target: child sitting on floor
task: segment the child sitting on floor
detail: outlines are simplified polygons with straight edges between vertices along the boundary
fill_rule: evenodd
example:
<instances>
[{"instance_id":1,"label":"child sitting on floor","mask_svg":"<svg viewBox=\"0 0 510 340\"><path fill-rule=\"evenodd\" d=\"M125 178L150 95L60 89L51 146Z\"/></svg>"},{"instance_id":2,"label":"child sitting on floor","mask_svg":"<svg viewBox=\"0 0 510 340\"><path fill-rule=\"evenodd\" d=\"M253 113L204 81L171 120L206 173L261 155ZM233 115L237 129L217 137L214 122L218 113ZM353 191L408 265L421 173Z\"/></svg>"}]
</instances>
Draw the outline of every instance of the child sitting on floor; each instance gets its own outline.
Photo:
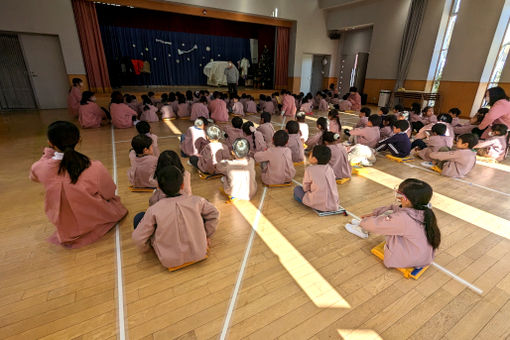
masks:
<instances>
[{"instance_id":1,"label":"child sitting on floor","mask_svg":"<svg viewBox=\"0 0 510 340\"><path fill-rule=\"evenodd\" d=\"M491 126L492 131L489 134L489 138L483 141L481 141L473 148L478 150L478 155L491 158L497 161L501 161L505 158L508 140L507 132L508 130L507 126L503 124L495 124Z\"/></svg>"},{"instance_id":2,"label":"child sitting on floor","mask_svg":"<svg viewBox=\"0 0 510 340\"><path fill-rule=\"evenodd\" d=\"M159 121L159 119L157 115L158 110L156 106L154 106L151 100L148 96L144 95L145 96L142 96L143 103L142 112L140 118L141 121L151 122L155 122Z\"/></svg>"},{"instance_id":3,"label":"child sitting on floor","mask_svg":"<svg viewBox=\"0 0 510 340\"><path fill-rule=\"evenodd\" d=\"M185 134L181 135L180 142L181 155L184 157L194 156L198 155L201 149L200 140L201 138L206 139L205 130L209 121L203 117L200 117L195 121L193 126L189 127Z\"/></svg>"},{"instance_id":4,"label":"child sitting on floor","mask_svg":"<svg viewBox=\"0 0 510 340\"><path fill-rule=\"evenodd\" d=\"M328 116L329 127L328 131L332 131L331 132L340 134L342 130L342 126L339 117L339 113L336 109L332 109L334 110L329 111Z\"/></svg>"},{"instance_id":5,"label":"child sitting on floor","mask_svg":"<svg viewBox=\"0 0 510 340\"><path fill-rule=\"evenodd\" d=\"M459 126L454 127L454 131L455 135L458 135L468 133L477 133L478 137L482 136L481 135L481 130L477 129L479 124L481 123L485 116L489 111L489 109L487 108L480 108L475 116L470 119L470 121Z\"/></svg>"},{"instance_id":6,"label":"child sitting on floor","mask_svg":"<svg viewBox=\"0 0 510 340\"><path fill-rule=\"evenodd\" d=\"M203 147L198 156L191 156L189 160L191 164L203 173L212 175L216 173L216 164L224 159L229 159L229 153L228 146L219 141L223 134L220 128L214 125L212 125L207 127L206 132L206 137L209 142Z\"/></svg>"},{"instance_id":7,"label":"child sitting on floor","mask_svg":"<svg viewBox=\"0 0 510 340\"><path fill-rule=\"evenodd\" d=\"M382 126L380 129L380 140L383 140L393 136L393 128L396 122L397 122L397 118L394 114L389 114L387 115L380 116L382 117Z\"/></svg>"},{"instance_id":8,"label":"child sitting on floor","mask_svg":"<svg viewBox=\"0 0 510 340\"><path fill-rule=\"evenodd\" d=\"M271 97L270 96L266 96L265 99L265 103L262 111L267 112L271 114L275 114L276 113L276 109Z\"/></svg>"},{"instance_id":9,"label":"child sitting on floor","mask_svg":"<svg viewBox=\"0 0 510 340\"><path fill-rule=\"evenodd\" d=\"M438 121L437 117L434 113L434 111L433 107L429 106L426 106L422 111L422 122L425 126L429 124L434 124Z\"/></svg>"},{"instance_id":10,"label":"child sitting on floor","mask_svg":"<svg viewBox=\"0 0 510 340\"><path fill-rule=\"evenodd\" d=\"M235 140L232 146L232 154L235 158L231 160L223 160L216 165L217 171L223 174L222 180L224 193L233 199L250 200L255 196L257 189L255 166L255 162L252 158L248 156L250 152L250 143L244 138L240 138Z\"/></svg>"},{"instance_id":11,"label":"child sitting on floor","mask_svg":"<svg viewBox=\"0 0 510 340\"><path fill-rule=\"evenodd\" d=\"M243 122L242 118L234 116L231 121L232 126L226 126L225 129L227 144L230 150L232 150L232 145L236 139L240 138L244 138L244 134L242 128Z\"/></svg>"},{"instance_id":12,"label":"child sitting on floor","mask_svg":"<svg viewBox=\"0 0 510 340\"><path fill-rule=\"evenodd\" d=\"M319 104L318 109L319 112L326 112L329 110L329 106L327 101L326 99L327 97L325 93L321 93L320 96Z\"/></svg>"},{"instance_id":13,"label":"child sitting on floor","mask_svg":"<svg viewBox=\"0 0 510 340\"><path fill-rule=\"evenodd\" d=\"M253 156L255 152L263 151L267 149L267 145L261 132L257 131L252 121L245 121L242 126L243 133L243 137L249 141L250 145L250 157L254 157Z\"/></svg>"},{"instance_id":14,"label":"child sitting on floor","mask_svg":"<svg viewBox=\"0 0 510 340\"><path fill-rule=\"evenodd\" d=\"M415 150L415 155L427 161L433 161L429 156L430 152L445 151L449 151L452 147L452 139L446 136L445 135L447 128L444 124L437 123L432 127L431 134L425 141L420 139L415 141L411 144L411 148Z\"/></svg>"},{"instance_id":15,"label":"child sitting on floor","mask_svg":"<svg viewBox=\"0 0 510 340\"><path fill-rule=\"evenodd\" d=\"M159 157L154 175L154 179L157 180L158 171L168 166L174 166L180 170L183 175L183 188L179 194L192 195L191 182L191 176L189 172L185 170L180 159L178 155L175 151L171 150L164 150ZM149 200L149 206L153 205L166 196L159 187L153 192L153 194Z\"/></svg>"},{"instance_id":16,"label":"child sitting on floor","mask_svg":"<svg viewBox=\"0 0 510 340\"><path fill-rule=\"evenodd\" d=\"M153 155L158 158L160 153L158 146L158 138L155 134L151 133L151 127L149 123L145 121L140 121L135 125L137 132L141 135L145 135L151 138L152 140Z\"/></svg>"},{"instance_id":17,"label":"child sitting on floor","mask_svg":"<svg viewBox=\"0 0 510 340\"><path fill-rule=\"evenodd\" d=\"M319 145L322 144L322 137L324 132L328 131L328 121L325 117L321 117L317 119L316 124L318 131L317 133L310 137L306 140L307 150L311 150L315 145Z\"/></svg>"},{"instance_id":18,"label":"child sitting on floor","mask_svg":"<svg viewBox=\"0 0 510 340\"><path fill-rule=\"evenodd\" d=\"M295 163L299 163L303 162L305 157L304 152L304 147L299 132L299 123L295 121L289 121L286 125L286 130L289 135L289 140L287 146L291 151L292 157L292 161Z\"/></svg>"},{"instance_id":19,"label":"child sitting on floor","mask_svg":"<svg viewBox=\"0 0 510 340\"><path fill-rule=\"evenodd\" d=\"M386 243L384 249L384 265L389 268L407 268L412 267L421 268L431 264L435 255L435 250L439 247L441 240L441 234L437 224L436 216L431 208L430 202L433 192L430 185L418 179L410 178L403 181L394 195L400 203L375 209L371 214L362 216L359 226L347 224L345 229L354 234L364 238L368 236L365 231L385 235Z\"/></svg>"},{"instance_id":20,"label":"child sitting on floor","mask_svg":"<svg viewBox=\"0 0 510 340\"><path fill-rule=\"evenodd\" d=\"M368 122L366 127L360 128L356 128L350 131L349 134L351 136L351 140L354 141L354 144L362 144L367 146L371 148L375 148L380 139L380 128L379 128L381 121L381 117L375 114L373 114L368 118Z\"/></svg>"},{"instance_id":21,"label":"child sitting on floor","mask_svg":"<svg viewBox=\"0 0 510 340\"><path fill-rule=\"evenodd\" d=\"M409 156L411 149L411 143L407 133L406 132L410 127L409 121L405 120L398 120L395 124L393 128L394 135L393 136L379 142L377 148L376 146L376 151L380 151L389 150L393 156L402 158Z\"/></svg>"},{"instance_id":22,"label":"child sitting on floor","mask_svg":"<svg viewBox=\"0 0 510 340\"><path fill-rule=\"evenodd\" d=\"M273 116L267 112L263 112L260 117L260 124L257 128L257 132L258 130L263 135L266 145L271 145L273 138L274 132L275 134L274 128L271 122L271 117Z\"/></svg>"},{"instance_id":23,"label":"child sitting on floor","mask_svg":"<svg viewBox=\"0 0 510 340\"><path fill-rule=\"evenodd\" d=\"M180 170L174 166L168 166L158 171L157 181L160 188L166 196L153 205L144 213L137 214L134 219L134 230L132 238L137 247L145 253L152 246L162 265L171 270L181 266L191 264L206 258L211 236L215 231L218 223L219 213L212 203L201 197L179 194L183 187L183 176Z\"/></svg>"},{"instance_id":24,"label":"child sitting on floor","mask_svg":"<svg viewBox=\"0 0 510 340\"><path fill-rule=\"evenodd\" d=\"M356 123L355 128L363 128L367 126L368 124L368 117L370 116L371 112L370 108L366 107L364 107L360 109L359 116L359 120L357 124Z\"/></svg>"},{"instance_id":25,"label":"child sitting on floor","mask_svg":"<svg viewBox=\"0 0 510 340\"><path fill-rule=\"evenodd\" d=\"M291 182L295 175L296 171L293 165L291 150L287 146L289 138L288 133L283 130L278 130L273 137L273 142L274 146L269 147L266 151L257 152L253 155L256 162L261 163L261 178L263 183L267 185L277 185Z\"/></svg>"},{"instance_id":26,"label":"child sitting on floor","mask_svg":"<svg viewBox=\"0 0 510 340\"><path fill-rule=\"evenodd\" d=\"M476 163L476 154L472 148L478 143L478 137L473 134L464 134L459 136L456 145L457 149L452 151L444 152L432 152L428 155L436 164L432 169L439 172L444 176L451 177L463 177L469 173L472 170Z\"/></svg>"},{"instance_id":27,"label":"child sitting on floor","mask_svg":"<svg viewBox=\"0 0 510 340\"><path fill-rule=\"evenodd\" d=\"M294 198L299 202L321 212L336 211L339 205L337 184L335 174L332 168L328 164L331 158L331 151L326 145L316 145L310 154L309 159L310 166L305 169L303 181L303 185L294 188Z\"/></svg>"},{"instance_id":28,"label":"child sitting on floor","mask_svg":"<svg viewBox=\"0 0 510 340\"><path fill-rule=\"evenodd\" d=\"M461 115L461 110L457 108L452 108L446 113L452 117L452 121L451 124L454 128L461 125L459 116Z\"/></svg>"},{"instance_id":29,"label":"child sitting on floor","mask_svg":"<svg viewBox=\"0 0 510 340\"><path fill-rule=\"evenodd\" d=\"M331 158L328 164L330 165L333 170L335 174L336 179L351 178L352 169L350 163L348 159L347 151L344 145L337 142L341 135L328 131L323 134L323 141L326 146L330 149L331 153Z\"/></svg>"},{"instance_id":30,"label":"child sitting on floor","mask_svg":"<svg viewBox=\"0 0 510 340\"><path fill-rule=\"evenodd\" d=\"M257 107L253 97L252 96L248 96L247 99L245 106L246 107L245 112L249 114L256 114L257 112Z\"/></svg>"},{"instance_id":31,"label":"child sitting on floor","mask_svg":"<svg viewBox=\"0 0 510 340\"><path fill-rule=\"evenodd\" d=\"M232 114L240 116L244 116L244 109L243 104L239 101L239 97L236 95L235 94L232 98L233 103L232 106Z\"/></svg>"},{"instance_id":32,"label":"child sitting on floor","mask_svg":"<svg viewBox=\"0 0 510 340\"><path fill-rule=\"evenodd\" d=\"M133 138L131 144L133 149L129 155L131 166L128 172L128 177L129 181L133 187L140 188L146 187L147 188L155 188L157 184L153 177L157 164L158 158L153 155L152 139L145 135L138 135Z\"/></svg>"},{"instance_id":33,"label":"child sitting on floor","mask_svg":"<svg viewBox=\"0 0 510 340\"><path fill-rule=\"evenodd\" d=\"M301 138L303 142L303 143L308 140L309 136L309 127L307 123L306 122L306 113L302 111L298 111L296 115L296 118L299 125L299 130Z\"/></svg>"},{"instance_id":34,"label":"child sitting on floor","mask_svg":"<svg viewBox=\"0 0 510 340\"><path fill-rule=\"evenodd\" d=\"M379 116L383 116L383 117L387 115L388 115L389 111L387 107L380 107L377 113Z\"/></svg>"},{"instance_id":35,"label":"child sitting on floor","mask_svg":"<svg viewBox=\"0 0 510 340\"><path fill-rule=\"evenodd\" d=\"M198 117L203 117L207 119L209 118L209 111L207 105L207 100L203 95L197 102L193 103L191 107L191 111L190 120L195 121Z\"/></svg>"}]
</instances>

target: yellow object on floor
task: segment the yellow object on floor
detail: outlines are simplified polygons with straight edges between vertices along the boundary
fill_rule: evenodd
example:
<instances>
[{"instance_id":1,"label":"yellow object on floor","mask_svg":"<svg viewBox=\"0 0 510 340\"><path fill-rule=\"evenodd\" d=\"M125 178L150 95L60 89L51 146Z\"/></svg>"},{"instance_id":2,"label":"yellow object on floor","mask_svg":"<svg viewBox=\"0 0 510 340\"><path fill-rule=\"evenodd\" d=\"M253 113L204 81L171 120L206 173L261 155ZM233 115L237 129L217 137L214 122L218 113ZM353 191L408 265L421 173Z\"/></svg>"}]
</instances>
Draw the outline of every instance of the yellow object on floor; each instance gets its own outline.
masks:
<instances>
[{"instance_id":1,"label":"yellow object on floor","mask_svg":"<svg viewBox=\"0 0 510 340\"><path fill-rule=\"evenodd\" d=\"M441 174L442 173L442 169L440 168L436 165L435 165L430 169L437 172Z\"/></svg>"},{"instance_id":2,"label":"yellow object on floor","mask_svg":"<svg viewBox=\"0 0 510 340\"><path fill-rule=\"evenodd\" d=\"M286 183L280 184L275 184L267 185L266 183L266 186L271 188L276 187L286 187L291 186L292 183L290 182Z\"/></svg>"},{"instance_id":3,"label":"yellow object on floor","mask_svg":"<svg viewBox=\"0 0 510 340\"><path fill-rule=\"evenodd\" d=\"M203 259L195 261L188 262L183 264L179 266L174 267L170 267L167 269L171 272L184 268L191 265L202 261L208 258L208 255L206 255Z\"/></svg>"},{"instance_id":4,"label":"yellow object on floor","mask_svg":"<svg viewBox=\"0 0 510 340\"><path fill-rule=\"evenodd\" d=\"M129 186L129 190L132 192L153 192L154 190L154 188L140 187Z\"/></svg>"},{"instance_id":5,"label":"yellow object on floor","mask_svg":"<svg viewBox=\"0 0 510 340\"><path fill-rule=\"evenodd\" d=\"M397 157L390 154L387 154L385 157L393 161L395 161L401 163L410 161L413 159L410 157Z\"/></svg>"},{"instance_id":6,"label":"yellow object on floor","mask_svg":"<svg viewBox=\"0 0 510 340\"><path fill-rule=\"evenodd\" d=\"M179 117L180 120L190 120L190 117L188 116L186 117Z\"/></svg>"},{"instance_id":7,"label":"yellow object on floor","mask_svg":"<svg viewBox=\"0 0 510 340\"><path fill-rule=\"evenodd\" d=\"M355 175L360 175L364 171L366 170L362 167L353 167L352 170L352 174Z\"/></svg>"},{"instance_id":8,"label":"yellow object on floor","mask_svg":"<svg viewBox=\"0 0 510 340\"><path fill-rule=\"evenodd\" d=\"M498 161L493 158L490 157L480 156L477 155L476 157L477 161L488 163L499 163Z\"/></svg>"},{"instance_id":9,"label":"yellow object on floor","mask_svg":"<svg viewBox=\"0 0 510 340\"><path fill-rule=\"evenodd\" d=\"M306 163L303 161L301 162L294 162L293 165L296 166L303 165Z\"/></svg>"},{"instance_id":10,"label":"yellow object on floor","mask_svg":"<svg viewBox=\"0 0 510 340\"><path fill-rule=\"evenodd\" d=\"M349 178L339 178L341 179L336 179L336 183L339 184L343 184L349 181L351 179Z\"/></svg>"},{"instance_id":11,"label":"yellow object on floor","mask_svg":"<svg viewBox=\"0 0 510 340\"><path fill-rule=\"evenodd\" d=\"M197 169L197 171L199 175L200 178L206 180L210 180L220 178L224 175L220 174L208 174L204 173L201 171Z\"/></svg>"},{"instance_id":12,"label":"yellow object on floor","mask_svg":"<svg viewBox=\"0 0 510 340\"><path fill-rule=\"evenodd\" d=\"M409 268L395 268L403 274L405 278L412 278L416 280L430 267L428 266L424 266L426 267L418 268L411 267ZM371 250L372 254L374 254L374 255L382 260L384 260L384 249L386 242L384 241L372 249Z\"/></svg>"},{"instance_id":13,"label":"yellow object on floor","mask_svg":"<svg viewBox=\"0 0 510 340\"><path fill-rule=\"evenodd\" d=\"M227 197L227 203L230 203L232 202L237 199L231 196L225 192L223 187L220 187L219 190L221 193Z\"/></svg>"}]
</instances>

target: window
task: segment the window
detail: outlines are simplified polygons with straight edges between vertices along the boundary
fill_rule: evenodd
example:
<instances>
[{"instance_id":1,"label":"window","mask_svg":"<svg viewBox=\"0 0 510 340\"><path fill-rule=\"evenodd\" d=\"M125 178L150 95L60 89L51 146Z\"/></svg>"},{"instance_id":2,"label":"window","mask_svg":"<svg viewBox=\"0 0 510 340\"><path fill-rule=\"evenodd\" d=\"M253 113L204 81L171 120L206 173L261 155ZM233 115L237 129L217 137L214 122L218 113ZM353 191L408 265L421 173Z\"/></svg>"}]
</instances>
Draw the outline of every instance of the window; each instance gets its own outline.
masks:
<instances>
[{"instance_id":1,"label":"window","mask_svg":"<svg viewBox=\"0 0 510 340\"><path fill-rule=\"evenodd\" d=\"M449 15L446 27L443 31L443 35L441 38L441 28L438 35L438 40L442 40L441 46L440 50L438 54L439 56L435 64L435 68L432 85L431 92L435 93L438 92L444 68L446 61L448 50L451 40L454 28L458 14L461 0L453 0L453 2L450 2L450 8ZM431 68L433 68L434 60L436 58L433 58ZM445 6L449 5L449 1L446 1ZM428 104L433 105L433 101Z\"/></svg>"},{"instance_id":2,"label":"window","mask_svg":"<svg viewBox=\"0 0 510 340\"><path fill-rule=\"evenodd\" d=\"M487 89L488 88L494 87L498 85L508 54L510 50L510 25L507 21L507 26L506 30L501 46L499 50L497 59L490 77L488 85Z\"/></svg>"}]
</instances>

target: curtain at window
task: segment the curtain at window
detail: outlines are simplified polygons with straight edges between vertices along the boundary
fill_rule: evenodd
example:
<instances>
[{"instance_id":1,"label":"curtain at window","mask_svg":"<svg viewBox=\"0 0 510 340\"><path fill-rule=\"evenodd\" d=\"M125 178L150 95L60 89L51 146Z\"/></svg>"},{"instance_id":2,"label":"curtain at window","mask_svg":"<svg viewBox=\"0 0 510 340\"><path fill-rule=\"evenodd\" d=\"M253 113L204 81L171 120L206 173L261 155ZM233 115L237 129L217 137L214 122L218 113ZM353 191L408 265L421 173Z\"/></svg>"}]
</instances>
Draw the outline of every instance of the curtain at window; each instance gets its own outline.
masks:
<instances>
[{"instance_id":1,"label":"curtain at window","mask_svg":"<svg viewBox=\"0 0 510 340\"><path fill-rule=\"evenodd\" d=\"M288 70L289 48L289 36L290 32L289 28L285 27L277 27L276 54L276 67L275 88L286 88L288 85Z\"/></svg>"},{"instance_id":2,"label":"curtain at window","mask_svg":"<svg viewBox=\"0 0 510 340\"><path fill-rule=\"evenodd\" d=\"M416 40L420 30L425 12L428 0L412 0L408 14L406 25L404 30L398 63L396 83L394 89L396 90L402 88L407 76Z\"/></svg>"},{"instance_id":3,"label":"curtain at window","mask_svg":"<svg viewBox=\"0 0 510 340\"><path fill-rule=\"evenodd\" d=\"M82 0L72 0L73 9L75 18L85 65L90 90L96 92L109 92L111 88L105 54L104 55L103 45L101 37L95 5L93 2Z\"/></svg>"}]
</instances>

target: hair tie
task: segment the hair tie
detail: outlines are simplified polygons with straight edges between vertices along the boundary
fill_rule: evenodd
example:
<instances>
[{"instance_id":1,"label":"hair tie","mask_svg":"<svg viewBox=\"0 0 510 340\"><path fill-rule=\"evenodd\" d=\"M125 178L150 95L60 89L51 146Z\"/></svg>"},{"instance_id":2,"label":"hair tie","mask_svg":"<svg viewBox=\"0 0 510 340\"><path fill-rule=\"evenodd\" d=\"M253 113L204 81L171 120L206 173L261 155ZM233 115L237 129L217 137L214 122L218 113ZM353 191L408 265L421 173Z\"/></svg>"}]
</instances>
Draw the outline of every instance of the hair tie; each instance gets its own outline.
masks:
<instances>
[{"instance_id":1,"label":"hair tie","mask_svg":"<svg viewBox=\"0 0 510 340\"><path fill-rule=\"evenodd\" d=\"M432 207L432 205L430 201L429 203L428 203L422 206L425 208L427 208L431 209Z\"/></svg>"},{"instance_id":2,"label":"hair tie","mask_svg":"<svg viewBox=\"0 0 510 340\"><path fill-rule=\"evenodd\" d=\"M333 137L334 137L334 140L338 140L340 137L341 136L337 133L335 133Z\"/></svg>"},{"instance_id":3,"label":"hair tie","mask_svg":"<svg viewBox=\"0 0 510 340\"><path fill-rule=\"evenodd\" d=\"M253 133L257 130L256 129L254 126L250 126L249 130Z\"/></svg>"}]
</instances>

